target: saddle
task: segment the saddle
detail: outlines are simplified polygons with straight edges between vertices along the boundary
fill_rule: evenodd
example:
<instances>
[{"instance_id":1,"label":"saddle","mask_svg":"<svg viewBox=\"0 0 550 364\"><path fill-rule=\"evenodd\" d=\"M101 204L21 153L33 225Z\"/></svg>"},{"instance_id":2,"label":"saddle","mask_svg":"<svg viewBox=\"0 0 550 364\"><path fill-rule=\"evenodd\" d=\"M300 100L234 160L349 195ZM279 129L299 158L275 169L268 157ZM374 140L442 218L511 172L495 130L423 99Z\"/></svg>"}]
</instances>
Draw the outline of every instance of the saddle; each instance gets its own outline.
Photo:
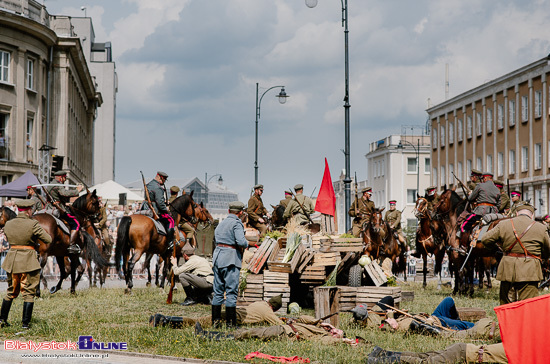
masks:
<instances>
[{"instance_id":1,"label":"saddle","mask_svg":"<svg viewBox=\"0 0 550 364\"><path fill-rule=\"evenodd\" d=\"M36 214L41 213L45 213L53 217L55 220L57 224L65 234L70 235L70 230L67 224L62 220L55 216L55 212L59 213L57 209L53 210L49 209L44 209L42 210L36 211Z\"/></svg>"},{"instance_id":2,"label":"saddle","mask_svg":"<svg viewBox=\"0 0 550 364\"><path fill-rule=\"evenodd\" d=\"M145 215L148 217L152 220L156 228L159 235L165 235L166 237L167 233L165 228L162 224L162 223L156 220L155 221L152 217Z\"/></svg>"}]
</instances>

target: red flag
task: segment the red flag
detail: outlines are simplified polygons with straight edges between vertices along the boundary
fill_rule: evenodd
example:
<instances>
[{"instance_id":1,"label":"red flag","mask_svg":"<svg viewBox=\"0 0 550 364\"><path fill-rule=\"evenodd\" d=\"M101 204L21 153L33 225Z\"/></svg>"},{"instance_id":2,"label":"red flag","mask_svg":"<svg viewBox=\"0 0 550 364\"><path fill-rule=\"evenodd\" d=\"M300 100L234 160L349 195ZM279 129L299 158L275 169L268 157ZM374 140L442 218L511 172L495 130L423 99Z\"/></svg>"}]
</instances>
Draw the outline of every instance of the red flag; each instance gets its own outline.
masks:
<instances>
[{"instance_id":1,"label":"red flag","mask_svg":"<svg viewBox=\"0 0 550 364\"><path fill-rule=\"evenodd\" d=\"M322 213L327 215L334 216L335 214L335 209L336 199L334 191L327 159L325 157L325 168L323 177L319 193L316 201L315 210Z\"/></svg>"},{"instance_id":2,"label":"red flag","mask_svg":"<svg viewBox=\"0 0 550 364\"><path fill-rule=\"evenodd\" d=\"M548 328L550 324L550 294L544 295L499 306L494 308L499 322L501 336L505 351L510 364L525 363L549 363L548 350Z\"/></svg>"}]
</instances>

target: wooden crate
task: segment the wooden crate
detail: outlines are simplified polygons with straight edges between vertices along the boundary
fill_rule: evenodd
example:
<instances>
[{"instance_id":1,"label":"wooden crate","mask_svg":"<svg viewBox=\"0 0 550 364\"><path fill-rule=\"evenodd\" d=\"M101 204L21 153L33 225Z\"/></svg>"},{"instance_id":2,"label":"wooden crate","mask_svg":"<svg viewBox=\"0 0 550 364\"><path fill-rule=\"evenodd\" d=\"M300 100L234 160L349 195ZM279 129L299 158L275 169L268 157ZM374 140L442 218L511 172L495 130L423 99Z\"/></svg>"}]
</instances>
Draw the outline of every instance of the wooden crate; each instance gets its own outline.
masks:
<instances>
[{"instance_id":1,"label":"wooden crate","mask_svg":"<svg viewBox=\"0 0 550 364\"><path fill-rule=\"evenodd\" d=\"M341 259L340 253L338 252L316 252L313 259L312 266L332 266L336 265L337 261Z\"/></svg>"},{"instance_id":2,"label":"wooden crate","mask_svg":"<svg viewBox=\"0 0 550 364\"><path fill-rule=\"evenodd\" d=\"M343 252L362 252L364 247L362 238L346 238L332 237L330 238L323 238L320 240L321 244L320 251L325 252L336 252L334 251Z\"/></svg>"},{"instance_id":3,"label":"wooden crate","mask_svg":"<svg viewBox=\"0 0 550 364\"><path fill-rule=\"evenodd\" d=\"M340 295L341 291L339 287L335 286L331 286L327 287L323 286L324 287L315 287L313 291L314 295L315 315L317 319L321 318L333 313L341 311L340 302ZM340 326L339 325L339 315L337 314L323 321L336 327Z\"/></svg>"},{"instance_id":4,"label":"wooden crate","mask_svg":"<svg viewBox=\"0 0 550 364\"><path fill-rule=\"evenodd\" d=\"M286 283L280 283L276 284L264 283L264 294L263 299L266 301L277 295L282 294L282 303L281 312L286 312L290 299L290 286Z\"/></svg>"},{"instance_id":5,"label":"wooden crate","mask_svg":"<svg viewBox=\"0 0 550 364\"><path fill-rule=\"evenodd\" d=\"M268 270L264 270L264 272L263 277L264 275L263 282L265 284L288 284L289 282L289 275L288 273L276 272Z\"/></svg>"},{"instance_id":6,"label":"wooden crate","mask_svg":"<svg viewBox=\"0 0 550 364\"><path fill-rule=\"evenodd\" d=\"M293 273L296 269L301 259L302 255L305 251L304 245L300 243L293 256L289 263L282 263L285 254L286 244L286 238L279 238L267 262L269 270L272 271L287 273Z\"/></svg>"},{"instance_id":7,"label":"wooden crate","mask_svg":"<svg viewBox=\"0 0 550 364\"><path fill-rule=\"evenodd\" d=\"M251 260L249 261L248 268L251 272L256 274L260 272L267 261L274 248L277 244L277 241L271 238L267 237L262 243L259 248L255 251L253 256Z\"/></svg>"},{"instance_id":8,"label":"wooden crate","mask_svg":"<svg viewBox=\"0 0 550 364\"><path fill-rule=\"evenodd\" d=\"M387 282L387 277L386 275L378 264L374 261L373 261L369 264L365 265L364 270L366 273L371 279L377 288L378 287Z\"/></svg>"},{"instance_id":9,"label":"wooden crate","mask_svg":"<svg viewBox=\"0 0 550 364\"><path fill-rule=\"evenodd\" d=\"M366 304L370 310L379 300L386 296L390 296L394 297L395 307L398 308L401 301L401 287L379 287L370 286L366 287L357 287L356 304Z\"/></svg>"},{"instance_id":10,"label":"wooden crate","mask_svg":"<svg viewBox=\"0 0 550 364\"><path fill-rule=\"evenodd\" d=\"M487 317L487 314L485 310L481 308L469 307L456 307L457 311L461 320L474 322L479 320L479 319Z\"/></svg>"},{"instance_id":11,"label":"wooden crate","mask_svg":"<svg viewBox=\"0 0 550 364\"><path fill-rule=\"evenodd\" d=\"M414 299L414 291L402 291L401 294L402 301L413 301Z\"/></svg>"},{"instance_id":12,"label":"wooden crate","mask_svg":"<svg viewBox=\"0 0 550 364\"><path fill-rule=\"evenodd\" d=\"M357 287L339 286L338 287L340 290L340 309L343 310L349 310L353 309L356 305L356 303Z\"/></svg>"}]
</instances>

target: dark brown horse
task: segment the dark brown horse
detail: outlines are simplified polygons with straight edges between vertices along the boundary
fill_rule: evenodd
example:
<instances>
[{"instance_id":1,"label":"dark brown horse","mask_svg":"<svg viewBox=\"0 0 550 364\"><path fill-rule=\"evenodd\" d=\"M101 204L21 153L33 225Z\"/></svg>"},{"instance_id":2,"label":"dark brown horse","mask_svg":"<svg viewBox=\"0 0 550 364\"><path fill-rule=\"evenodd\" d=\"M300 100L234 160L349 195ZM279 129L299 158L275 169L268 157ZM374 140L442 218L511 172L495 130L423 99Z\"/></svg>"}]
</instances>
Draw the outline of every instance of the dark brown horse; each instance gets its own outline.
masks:
<instances>
[{"instance_id":1,"label":"dark brown horse","mask_svg":"<svg viewBox=\"0 0 550 364\"><path fill-rule=\"evenodd\" d=\"M275 206L271 205L273 209L272 216L271 214L270 224L271 230L279 230L279 231L284 229L288 221L283 217L285 209L286 208L282 205L279 204Z\"/></svg>"},{"instance_id":2,"label":"dark brown horse","mask_svg":"<svg viewBox=\"0 0 550 364\"><path fill-rule=\"evenodd\" d=\"M440 221L433 218L428 209L428 202L424 197L419 197L416 202L414 212L419 222L416 234L415 248L416 250L415 257L421 257L423 261L423 287L427 287L427 259L429 254L432 254L435 258L434 274L439 275L438 286L440 290L442 281L441 275L442 271L442 264L445 253L445 247L447 236L443 225Z\"/></svg>"},{"instance_id":3,"label":"dark brown horse","mask_svg":"<svg viewBox=\"0 0 550 364\"><path fill-rule=\"evenodd\" d=\"M3 205L0 209L0 228L3 228L6 222L16 217L16 213L9 208L4 206Z\"/></svg>"},{"instance_id":4,"label":"dark brown horse","mask_svg":"<svg viewBox=\"0 0 550 364\"><path fill-rule=\"evenodd\" d=\"M406 255L406 245L400 242L397 237L397 231L391 228L390 224L386 221L379 221L382 215L381 210L375 214L375 219L380 226L383 245L380 251L380 259L382 262L385 258L389 258L392 262L392 274L397 275L400 273L404 273L404 280L406 281L407 277L406 270L407 270Z\"/></svg>"},{"instance_id":5,"label":"dark brown horse","mask_svg":"<svg viewBox=\"0 0 550 364\"><path fill-rule=\"evenodd\" d=\"M171 239L166 235L159 234L153 220L147 216L138 214L122 217L117 230L117 238L115 252L115 260L118 273L123 272L127 284L126 293L130 293L133 286L132 272L136 263L144 253L157 254L165 261L165 269L169 269L169 258L175 246L176 250L176 257L181 257L181 248L185 242L181 240L179 236L175 236L177 244L173 244ZM183 216L184 220L194 215L194 202L192 198L192 194L185 194L175 199L171 204L170 212L177 227ZM130 250L134 250L130 258Z\"/></svg>"},{"instance_id":6,"label":"dark brown horse","mask_svg":"<svg viewBox=\"0 0 550 364\"><path fill-rule=\"evenodd\" d=\"M385 232L382 228L384 223L382 215L383 208L381 209L374 209L369 222L365 223L363 227L361 233L363 240L364 245L363 254L368 256L372 259L375 260L379 258L384 245Z\"/></svg>"},{"instance_id":7,"label":"dark brown horse","mask_svg":"<svg viewBox=\"0 0 550 364\"><path fill-rule=\"evenodd\" d=\"M34 214L33 216L52 238L52 244L45 244L39 240L39 245L38 252L40 256L40 264L43 269L49 256L55 256L60 272L60 279L56 286L50 288L50 293L54 293L61 289L62 283L68 275L65 268L65 257L69 257L70 263L71 289L71 293L75 293L77 281L76 273L78 268L81 264L78 254L69 254L67 250L70 244L70 239L69 234L65 233L53 216L47 213ZM93 229L88 228L92 225L90 218L99 211L99 200L95 191L89 192L77 198L72 205L68 207L72 215L76 217L81 227L77 236L77 243L82 249L82 256L93 261L100 266L106 266L108 263L101 255L94 241ZM47 284L46 279L42 275L42 282L47 290Z\"/></svg>"}]
</instances>

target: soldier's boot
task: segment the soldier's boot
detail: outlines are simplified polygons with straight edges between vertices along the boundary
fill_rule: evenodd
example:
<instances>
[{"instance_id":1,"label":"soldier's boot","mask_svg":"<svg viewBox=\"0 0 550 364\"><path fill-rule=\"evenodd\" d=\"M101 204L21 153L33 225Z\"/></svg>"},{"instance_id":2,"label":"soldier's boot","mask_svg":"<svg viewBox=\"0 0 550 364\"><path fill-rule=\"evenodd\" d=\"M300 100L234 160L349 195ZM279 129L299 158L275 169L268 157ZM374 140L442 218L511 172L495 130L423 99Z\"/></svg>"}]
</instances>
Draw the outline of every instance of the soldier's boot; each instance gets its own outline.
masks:
<instances>
[{"instance_id":1,"label":"soldier's boot","mask_svg":"<svg viewBox=\"0 0 550 364\"><path fill-rule=\"evenodd\" d=\"M401 363L401 352L395 352L387 351L377 346L376 345L372 352L368 355L367 362L369 364L382 364Z\"/></svg>"},{"instance_id":2,"label":"soldier's boot","mask_svg":"<svg viewBox=\"0 0 550 364\"><path fill-rule=\"evenodd\" d=\"M184 302L180 303L181 305L185 306L194 305L198 303L196 299L195 298L195 291L192 286L188 286L183 288L186 295Z\"/></svg>"},{"instance_id":3,"label":"soldier's boot","mask_svg":"<svg viewBox=\"0 0 550 364\"><path fill-rule=\"evenodd\" d=\"M227 307L226 305L226 324L227 328L237 328L237 322L236 311L236 307Z\"/></svg>"},{"instance_id":4,"label":"soldier's boot","mask_svg":"<svg viewBox=\"0 0 550 364\"><path fill-rule=\"evenodd\" d=\"M213 340L218 341L221 339L234 339L235 337L233 334L220 332L218 331L204 331L198 320L195 324L195 335L204 338Z\"/></svg>"},{"instance_id":5,"label":"soldier's boot","mask_svg":"<svg viewBox=\"0 0 550 364\"><path fill-rule=\"evenodd\" d=\"M413 320L410 325L409 330L409 331L420 334L427 335L437 336L441 335L441 331L437 328L436 327Z\"/></svg>"},{"instance_id":6,"label":"soldier's boot","mask_svg":"<svg viewBox=\"0 0 550 364\"><path fill-rule=\"evenodd\" d=\"M7 321L10 309L12 304L12 300L8 300L4 299L0 310L0 327L7 327L11 325L7 322Z\"/></svg>"},{"instance_id":7,"label":"soldier's boot","mask_svg":"<svg viewBox=\"0 0 550 364\"><path fill-rule=\"evenodd\" d=\"M182 328L184 325L184 319L183 317L175 316L165 316L161 314L157 314L150 316L149 323L150 326L155 327L164 326L162 327L168 326L172 328Z\"/></svg>"},{"instance_id":8,"label":"soldier's boot","mask_svg":"<svg viewBox=\"0 0 550 364\"><path fill-rule=\"evenodd\" d=\"M214 328L218 328L221 324L222 319L221 310L221 305L212 305L212 325Z\"/></svg>"},{"instance_id":9,"label":"soldier's boot","mask_svg":"<svg viewBox=\"0 0 550 364\"><path fill-rule=\"evenodd\" d=\"M25 329L29 329L30 327L30 323L32 316L34 302L24 302L23 307L22 324L22 328Z\"/></svg>"},{"instance_id":10,"label":"soldier's boot","mask_svg":"<svg viewBox=\"0 0 550 364\"><path fill-rule=\"evenodd\" d=\"M77 243L76 244L76 240L78 233L78 231L76 230L71 230L70 239L70 244L68 248L67 247L67 252L71 254L80 254L81 250Z\"/></svg>"}]
</instances>

